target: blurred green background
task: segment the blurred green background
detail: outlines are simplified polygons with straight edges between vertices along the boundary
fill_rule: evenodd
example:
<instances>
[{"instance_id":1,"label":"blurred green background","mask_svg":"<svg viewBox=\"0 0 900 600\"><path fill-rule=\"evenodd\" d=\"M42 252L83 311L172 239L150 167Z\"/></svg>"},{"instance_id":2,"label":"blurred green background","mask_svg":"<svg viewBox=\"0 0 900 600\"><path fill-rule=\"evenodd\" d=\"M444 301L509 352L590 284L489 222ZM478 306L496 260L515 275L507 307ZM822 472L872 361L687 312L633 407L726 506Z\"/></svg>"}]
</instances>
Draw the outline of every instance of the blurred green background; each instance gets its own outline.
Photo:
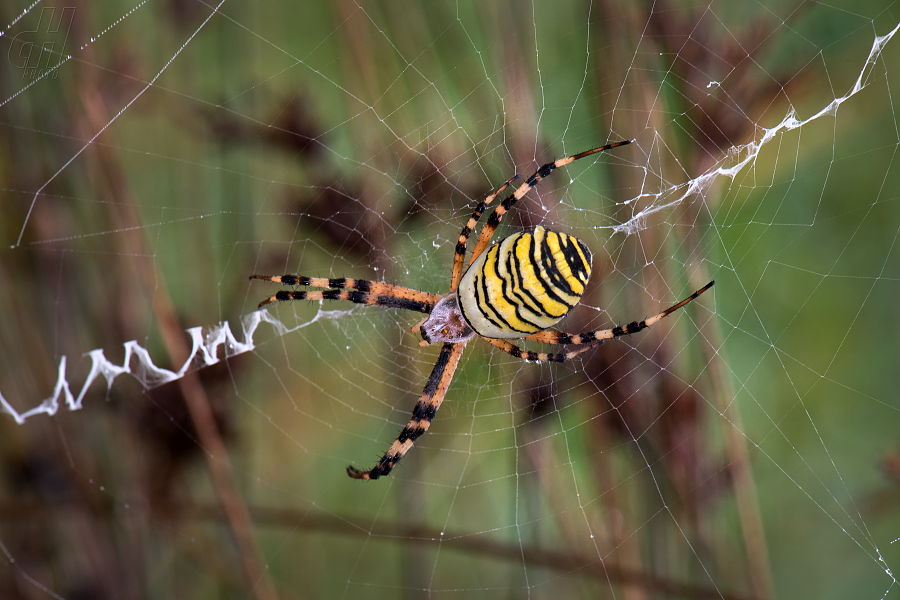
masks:
<instances>
[{"instance_id":1,"label":"blurred green background","mask_svg":"<svg viewBox=\"0 0 900 600\"><path fill-rule=\"evenodd\" d=\"M557 171L505 218L499 235L540 224L576 234L595 252L593 284L564 327L575 332L646 318L715 278L714 289L666 322L565 365L525 364L473 341L433 426L389 478L365 484L345 477L346 464L369 469L404 426L438 352L419 348L410 328L421 316L382 309L305 302L268 308L290 331L259 325L252 349L205 367L196 359L184 378L158 387L133 355L130 375L98 374L78 409L35 415L22 424L0 415L0 585L1 598L332 598L337 597L898 598L900 518L900 320L895 309L900 286L896 92L900 40L872 46L900 23L894 3L561 2L552 4L415 2L194 3L170 0L132 5L67 2L0 6L0 310L0 395L20 414L53 397L62 358L72 396L79 396L97 350L121 366L134 339L159 367L178 371L193 350L186 329L227 324L242 342L242 320L278 288L246 279L257 272L371 278L445 294L456 237L477 201L515 172L527 175L544 162L622 138L636 143Z\"/></svg>"}]
</instances>

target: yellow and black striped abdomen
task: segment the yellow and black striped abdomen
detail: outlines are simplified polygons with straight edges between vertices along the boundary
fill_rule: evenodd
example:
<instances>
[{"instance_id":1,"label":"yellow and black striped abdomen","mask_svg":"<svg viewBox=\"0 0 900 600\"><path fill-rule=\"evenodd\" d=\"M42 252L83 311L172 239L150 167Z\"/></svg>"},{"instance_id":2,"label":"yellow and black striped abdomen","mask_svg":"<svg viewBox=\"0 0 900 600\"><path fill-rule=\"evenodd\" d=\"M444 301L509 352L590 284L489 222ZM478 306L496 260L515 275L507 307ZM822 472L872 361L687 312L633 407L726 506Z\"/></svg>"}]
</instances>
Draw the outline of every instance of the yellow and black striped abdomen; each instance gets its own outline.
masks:
<instances>
[{"instance_id":1,"label":"yellow and black striped abdomen","mask_svg":"<svg viewBox=\"0 0 900 600\"><path fill-rule=\"evenodd\" d=\"M485 337L507 339L521 338L551 327L564 317L580 300L591 273L591 253L583 242L569 235L547 230L539 226L535 230L511 235L490 247L470 266L461 280L458 290L459 305L466 321L477 333Z\"/></svg>"}]
</instances>

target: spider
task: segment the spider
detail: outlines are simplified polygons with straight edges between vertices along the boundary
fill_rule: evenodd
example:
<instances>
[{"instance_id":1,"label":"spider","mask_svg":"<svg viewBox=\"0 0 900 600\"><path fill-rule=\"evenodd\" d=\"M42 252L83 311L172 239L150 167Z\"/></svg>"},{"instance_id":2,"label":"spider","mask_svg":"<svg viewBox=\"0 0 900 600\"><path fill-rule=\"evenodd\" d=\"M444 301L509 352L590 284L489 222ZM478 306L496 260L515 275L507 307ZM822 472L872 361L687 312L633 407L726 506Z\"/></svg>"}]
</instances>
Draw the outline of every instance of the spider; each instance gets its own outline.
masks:
<instances>
[{"instance_id":1,"label":"spider","mask_svg":"<svg viewBox=\"0 0 900 600\"><path fill-rule=\"evenodd\" d=\"M417 439L427 431L446 394L466 343L477 336L515 357L528 361L563 362L610 339L638 332L654 324L693 300L712 286L713 281L680 302L645 320L611 328L575 334L549 330L579 302L591 273L591 254L585 243L574 237L538 226L532 230L513 234L487 248L502 218L511 207L554 170L576 160L631 143L627 140L605 145L543 165L493 210L478 237L468 268L464 270L467 241L487 207L519 177L514 176L479 203L461 232L455 250L449 292L443 296L376 281L345 278L318 278L291 274L279 276L251 275L249 279L260 279L288 285L326 289L303 291L282 290L260 303L259 308L276 301L313 300L343 300L365 305L404 309L429 315L412 328L421 334L420 347L442 342L438 358L407 424L385 454L371 470L363 471L348 465L347 474L354 479L376 479L388 475ZM508 340L522 338L543 343L584 346L566 353L548 353L523 350Z\"/></svg>"}]
</instances>

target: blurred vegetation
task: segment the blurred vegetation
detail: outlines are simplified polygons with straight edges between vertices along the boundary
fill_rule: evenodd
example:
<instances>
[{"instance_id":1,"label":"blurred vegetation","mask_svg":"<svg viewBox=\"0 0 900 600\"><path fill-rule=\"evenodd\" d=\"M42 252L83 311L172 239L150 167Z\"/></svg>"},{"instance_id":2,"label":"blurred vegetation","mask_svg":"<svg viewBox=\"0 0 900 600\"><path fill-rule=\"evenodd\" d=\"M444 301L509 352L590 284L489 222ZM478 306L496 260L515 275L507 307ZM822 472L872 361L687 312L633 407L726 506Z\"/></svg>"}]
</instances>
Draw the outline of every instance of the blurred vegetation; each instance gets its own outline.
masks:
<instances>
[{"instance_id":1,"label":"blurred vegetation","mask_svg":"<svg viewBox=\"0 0 900 600\"><path fill-rule=\"evenodd\" d=\"M730 150L758 138L792 110L804 121L853 88L876 36L893 30L900 14L879 2L750 4L669 2L457 3L395 1L226 4L212 18L209 4L170 1L137 5L58 3L0 7L6 61L0 59L0 287L0 394L21 412L52 394L62 356L75 396L88 373L93 348L121 365L126 341L137 340L161 367L177 370L191 351L185 329L228 321L233 328L274 288L246 283L251 272L284 272L374 278L443 294L457 233L479 198L516 171L526 174L550 159L627 136L636 144L553 176L506 221L500 233L546 221L579 235L596 251L594 284L565 327L578 331L646 317L713 278L717 287L673 322L600 349L576 365L525 366L473 342L432 429L387 480L365 484L345 478L345 465L371 466L405 422L437 353L416 347L414 316L362 307L332 319L314 303L272 309L295 332L282 336L263 326L255 350L189 373L183 380L148 391L126 376L91 386L82 410L35 416L22 426L0 417L0 547L10 560L0 571L1 598L289 598L380 597L897 598L888 570L900 571L900 403L897 399L898 346L898 126L891 95L900 62L897 39L863 72L865 88L831 115L778 135L751 164L678 203L687 180L743 158ZM670 208L649 214L638 236L613 232L649 203ZM58 18L73 6L69 27L42 29L42 18ZM47 49L34 68L21 62L35 42Z\"/></svg>"}]
</instances>

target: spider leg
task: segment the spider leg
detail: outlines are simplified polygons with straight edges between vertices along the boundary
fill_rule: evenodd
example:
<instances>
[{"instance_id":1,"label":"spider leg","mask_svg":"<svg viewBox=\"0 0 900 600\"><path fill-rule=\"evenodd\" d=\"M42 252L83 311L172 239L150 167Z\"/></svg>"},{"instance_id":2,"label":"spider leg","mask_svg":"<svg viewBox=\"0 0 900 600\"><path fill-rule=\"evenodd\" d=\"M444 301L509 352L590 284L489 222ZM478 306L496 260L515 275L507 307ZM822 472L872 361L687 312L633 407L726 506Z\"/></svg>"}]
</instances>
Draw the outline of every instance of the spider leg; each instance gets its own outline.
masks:
<instances>
[{"instance_id":1,"label":"spider leg","mask_svg":"<svg viewBox=\"0 0 900 600\"><path fill-rule=\"evenodd\" d=\"M658 314L640 322L632 322L623 326L617 326L609 329L599 330L578 334L572 334L554 331L542 331L524 338L535 341L556 344L593 344L597 342L639 332L644 329L653 325L670 314L692 301L716 283L712 281L688 297Z\"/></svg>"},{"instance_id":2,"label":"spider leg","mask_svg":"<svg viewBox=\"0 0 900 600\"><path fill-rule=\"evenodd\" d=\"M552 163L548 163L542 166L510 195L501 202L494 210L480 233L470 261L470 265L486 249L504 214L519 200L555 169L566 165L576 160L614 148L630 144L632 140L624 140L599 147L567 157L562 158Z\"/></svg>"},{"instance_id":3,"label":"spider leg","mask_svg":"<svg viewBox=\"0 0 900 600\"><path fill-rule=\"evenodd\" d=\"M583 348L565 353L540 353L524 350L508 341L503 339L487 338L481 338L489 343L501 349L515 357L527 361L550 362L563 362L604 343L604 339L586 344Z\"/></svg>"},{"instance_id":4,"label":"spider leg","mask_svg":"<svg viewBox=\"0 0 900 600\"><path fill-rule=\"evenodd\" d=\"M483 201L478 204L472 215L462 230L456 246L455 251L451 281L450 292L456 291L463 274L463 269L467 242L471 234L488 205L514 181L520 176L517 173Z\"/></svg>"},{"instance_id":5,"label":"spider leg","mask_svg":"<svg viewBox=\"0 0 900 600\"><path fill-rule=\"evenodd\" d=\"M270 276L266 275L251 275L250 279L259 279L288 285L330 288L325 290L295 291L282 290L259 304L258 309L274 301L315 300L343 300L366 305L405 309L429 314L441 296L435 294L427 293L400 286L360 279L340 278L317 278L295 275Z\"/></svg>"},{"instance_id":6,"label":"spider leg","mask_svg":"<svg viewBox=\"0 0 900 600\"><path fill-rule=\"evenodd\" d=\"M347 466L347 472L350 477L357 479L375 479L388 475L400 459L410 450L417 439L427 431L446 394L466 343L457 344L446 342L443 346L432 372L415 406L410 420L401 432L398 438L373 468L368 471L361 471L352 466Z\"/></svg>"}]
</instances>

